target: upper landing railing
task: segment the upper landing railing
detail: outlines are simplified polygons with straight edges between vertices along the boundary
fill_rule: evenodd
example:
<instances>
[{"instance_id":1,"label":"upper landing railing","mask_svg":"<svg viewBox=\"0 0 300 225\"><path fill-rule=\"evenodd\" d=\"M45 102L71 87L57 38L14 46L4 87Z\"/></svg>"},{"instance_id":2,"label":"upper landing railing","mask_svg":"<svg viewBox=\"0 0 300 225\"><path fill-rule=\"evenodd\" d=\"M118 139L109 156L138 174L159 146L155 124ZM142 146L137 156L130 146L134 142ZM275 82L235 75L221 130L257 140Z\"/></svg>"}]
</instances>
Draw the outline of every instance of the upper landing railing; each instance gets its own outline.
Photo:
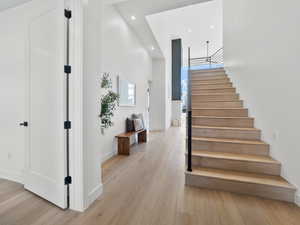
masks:
<instances>
[{"instance_id":1,"label":"upper landing railing","mask_svg":"<svg viewBox=\"0 0 300 225\"><path fill-rule=\"evenodd\" d=\"M195 67L199 66L206 65L209 67L207 68L212 67L216 65L223 65L223 47L219 49L215 52L215 53L210 56L195 58L189 58L190 66L191 67Z\"/></svg>"}]
</instances>

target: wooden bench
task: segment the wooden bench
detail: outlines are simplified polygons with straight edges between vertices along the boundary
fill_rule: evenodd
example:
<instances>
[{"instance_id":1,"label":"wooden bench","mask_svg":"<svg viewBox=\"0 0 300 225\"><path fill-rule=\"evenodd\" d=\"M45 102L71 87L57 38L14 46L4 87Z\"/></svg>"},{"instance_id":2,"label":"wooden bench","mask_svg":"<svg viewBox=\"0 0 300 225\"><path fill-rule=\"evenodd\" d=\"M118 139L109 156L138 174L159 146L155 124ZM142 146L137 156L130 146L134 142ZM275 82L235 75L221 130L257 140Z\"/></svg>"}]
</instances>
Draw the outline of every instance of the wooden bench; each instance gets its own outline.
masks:
<instances>
[{"instance_id":1,"label":"wooden bench","mask_svg":"<svg viewBox=\"0 0 300 225\"><path fill-rule=\"evenodd\" d=\"M130 140L131 136L138 135L138 143L143 143L147 142L147 130L142 130L140 131L123 133L116 136L116 137L118 140L118 154L121 155L130 155Z\"/></svg>"}]
</instances>

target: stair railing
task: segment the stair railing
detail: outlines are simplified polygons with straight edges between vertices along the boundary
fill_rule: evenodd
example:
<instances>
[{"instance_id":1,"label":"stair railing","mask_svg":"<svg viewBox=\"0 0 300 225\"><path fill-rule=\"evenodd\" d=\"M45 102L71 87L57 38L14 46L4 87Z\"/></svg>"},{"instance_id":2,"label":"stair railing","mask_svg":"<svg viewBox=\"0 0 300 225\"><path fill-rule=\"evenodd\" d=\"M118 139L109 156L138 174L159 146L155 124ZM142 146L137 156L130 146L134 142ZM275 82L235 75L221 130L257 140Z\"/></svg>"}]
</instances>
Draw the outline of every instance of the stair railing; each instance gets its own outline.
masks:
<instances>
[{"instance_id":1,"label":"stair railing","mask_svg":"<svg viewBox=\"0 0 300 225\"><path fill-rule=\"evenodd\" d=\"M187 138L187 151L188 155L187 162L187 171L192 172L192 115L191 96L191 57L190 46L188 49L188 65L187 88L187 108L186 112L187 116L186 120Z\"/></svg>"},{"instance_id":2,"label":"stair railing","mask_svg":"<svg viewBox=\"0 0 300 225\"><path fill-rule=\"evenodd\" d=\"M223 63L223 47L219 49L213 54L210 56L203 57L195 58L191 58L191 49L189 46L188 51L188 65L187 86L187 101L186 120L186 124L187 142L186 146L187 150L187 171L192 172L192 98L192 78L191 76L192 72L192 67L204 65L208 65L210 69L213 65L222 65Z\"/></svg>"},{"instance_id":3,"label":"stair railing","mask_svg":"<svg viewBox=\"0 0 300 225\"><path fill-rule=\"evenodd\" d=\"M224 63L223 58L223 47L219 49L216 52L210 56L201 57L195 58L190 58L189 62L190 62L191 67L193 67L207 65L210 67L211 67L215 65L222 65Z\"/></svg>"}]
</instances>

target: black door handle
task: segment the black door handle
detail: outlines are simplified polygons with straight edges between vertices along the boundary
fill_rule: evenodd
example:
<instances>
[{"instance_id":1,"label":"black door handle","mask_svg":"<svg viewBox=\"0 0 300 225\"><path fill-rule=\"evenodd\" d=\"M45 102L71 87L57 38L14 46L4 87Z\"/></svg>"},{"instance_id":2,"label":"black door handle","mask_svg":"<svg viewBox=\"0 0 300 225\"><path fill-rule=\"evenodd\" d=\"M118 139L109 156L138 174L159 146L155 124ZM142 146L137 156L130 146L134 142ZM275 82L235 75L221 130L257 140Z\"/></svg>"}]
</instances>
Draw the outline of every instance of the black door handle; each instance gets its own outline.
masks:
<instances>
[{"instance_id":1,"label":"black door handle","mask_svg":"<svg viewBox=\"0 0 300 225\"><path fill-rule=\"evenodd\" d=\"M21 126L28 127L28 122L25 121L25 122L18 124Z\"/></svg>"}]
</instances>

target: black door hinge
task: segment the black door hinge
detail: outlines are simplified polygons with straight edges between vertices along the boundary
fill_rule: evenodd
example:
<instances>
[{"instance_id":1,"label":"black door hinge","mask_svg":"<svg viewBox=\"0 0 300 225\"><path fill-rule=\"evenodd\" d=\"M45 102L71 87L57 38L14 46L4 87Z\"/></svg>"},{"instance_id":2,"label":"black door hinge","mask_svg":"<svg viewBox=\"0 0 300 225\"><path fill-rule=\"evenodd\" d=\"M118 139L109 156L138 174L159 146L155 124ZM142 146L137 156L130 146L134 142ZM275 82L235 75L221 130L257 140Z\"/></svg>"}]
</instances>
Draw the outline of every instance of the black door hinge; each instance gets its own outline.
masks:
<instances>
[{"instance_id":1,"label":"black door hinge","mask_svg":"<svg viewBox=\"0 0 300 225\"><path fill-rule=\"evenodd\" d=\"M71 19L72 17L72 11L70 10L65 9L65 16L67 19Z\"/></svg>"},{"instance_id":2,"label":"black door hinge","mask_svg":"<svg viewBox=\"0 0 300 225\"><path fill-rule=\"evenodd\" d=\"M71 121L65 121L64 124L64 129L71 129Z\"/></svg>"},{"instance_id":3,"label":"black door hinge","mask_svg":"<svg viewBox=\"0 0 300 225\"><path fill-rule=\"evenodd\" d=\"M21 126L28 127L28 122L26 120L25 122L18 124Z\"/></svg>"},{"instance_id":4,"label":"black door hinge","mask_svg":"<svg viewBox=\"0 0 300 225\"><path fill-rule=\"evenodd\" d=\"M72 177L71 176L67 176L66 178L65 176L65 185L73 184L72 183Z\"/></svg>"},{"instance_id":5,"label":"black door hinge","mask_svg":"<svg viewBox=\"0 0 300 225\"><path fill-rule=\"evenodd\" d=\"M64 68L64 72L67 74L71 74L71 66L69 65L65 65Z\"/></svg>"}]
</instances>

